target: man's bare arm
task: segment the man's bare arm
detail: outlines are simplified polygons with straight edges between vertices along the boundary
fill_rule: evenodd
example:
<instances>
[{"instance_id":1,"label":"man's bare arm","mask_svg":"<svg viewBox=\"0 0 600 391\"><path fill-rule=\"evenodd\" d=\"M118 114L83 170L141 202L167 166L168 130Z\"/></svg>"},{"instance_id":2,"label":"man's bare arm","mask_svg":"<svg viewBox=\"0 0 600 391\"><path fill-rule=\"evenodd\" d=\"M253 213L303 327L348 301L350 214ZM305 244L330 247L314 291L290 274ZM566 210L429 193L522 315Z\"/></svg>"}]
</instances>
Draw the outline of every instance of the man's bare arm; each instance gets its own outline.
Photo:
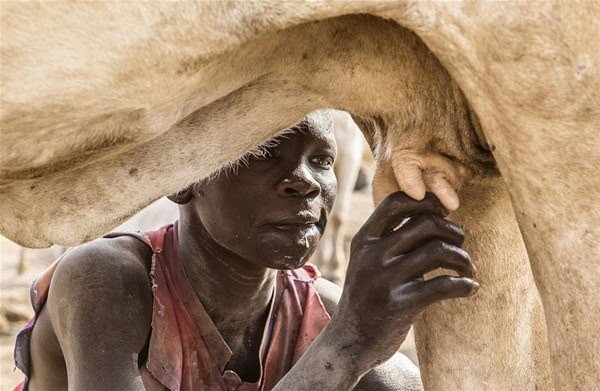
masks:
<instances>
[{"instance_id":1,"label":"man's bare arm","mask_svg":"<svg viewBox=\"0 0 600 391\"><path fill-rule=\"evenodd\" d=\"M470 296L478 289L477 283L472 279L474 268L467 254L459 247L465 239L461 229L443 218L446 213L439 201L430 193L420 203L401 193L395 193L385 198L352 241L350 261L343 292L339 304L327 326L299 361L275 388L281 390L324 389L351 390L367 372L390 359L397 351L406 336L411 325L427 306L444 299ZM426 281L421 276L440 267L454 270L461 277L442 276Z\"/></svg>"},{"instance_id":2,"label":"man's bare arm","mask_svg":"<svg viewBox=\"0 0 600 391\"><path fill-rule=\"evenodd\" d=\"M121 239L102 239L72 250L61 262L52 281L47 307L56 334L61 346L67 367L69 390L144 390L138 367L137 357L149 337L152 309L152 296L146 268L125 247L116 245ZM127 238L132 242L136 239Z\"/></svg>"},{"instance_id":3,"label":"man's bare arm","mask_svg":"<svg viewBox=\"0 0 600 391\"><path fill-rule=\"evenodd\" d=\"M415 364L407 357L403 353L398 352L385 362L366 373L354 388L355 391L391 391L398 390L411 391L422 390L423 387L419 371ZM315 289L329 314L332 315L337 308L342 292L342 288L331 282L322 278L316 281L314 285Z\"/></svg>"}]
</instances>

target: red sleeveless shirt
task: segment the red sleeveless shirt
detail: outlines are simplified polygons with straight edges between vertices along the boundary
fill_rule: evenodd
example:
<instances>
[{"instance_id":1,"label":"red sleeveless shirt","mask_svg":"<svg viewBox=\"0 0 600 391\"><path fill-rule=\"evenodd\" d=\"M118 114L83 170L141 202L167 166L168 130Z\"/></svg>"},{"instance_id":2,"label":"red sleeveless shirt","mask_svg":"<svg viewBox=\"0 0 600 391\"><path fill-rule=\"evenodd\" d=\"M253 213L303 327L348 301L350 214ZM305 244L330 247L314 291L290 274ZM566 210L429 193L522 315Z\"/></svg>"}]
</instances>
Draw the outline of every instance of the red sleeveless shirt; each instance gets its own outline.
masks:
<instances>
[{"instance_id":1,"label":"red sleeveless shirt","mask_svg":"<svg viewBox=\"0 0 600 391\"><path fill-rule=\"evenodd\" d=\"M261 371L259 379L256 383L244 383L235 372L224 369L233 354L207 313L188 280L180 259L176 225L170 224L156 231L139 234L113 233L106 236L131 235L145 242L153 251L150 275L153 297L152 329L146 363L140 369L146 390L197 391L203 390L244 391L271 390L297 361L329 321L329 316L313 286L320 274L313 265L307 264L300 269L288 271L278 271L273 294L260 348L259 359ZM27 375L29 371L29 340L36 316L34 316L18 336L15 351L16 366ZM34 312L38 315L46 300L51 279L59 259L34 282L32 287ZM26 380L14 390L27 390Z\"/></svg>"}]
</instances>

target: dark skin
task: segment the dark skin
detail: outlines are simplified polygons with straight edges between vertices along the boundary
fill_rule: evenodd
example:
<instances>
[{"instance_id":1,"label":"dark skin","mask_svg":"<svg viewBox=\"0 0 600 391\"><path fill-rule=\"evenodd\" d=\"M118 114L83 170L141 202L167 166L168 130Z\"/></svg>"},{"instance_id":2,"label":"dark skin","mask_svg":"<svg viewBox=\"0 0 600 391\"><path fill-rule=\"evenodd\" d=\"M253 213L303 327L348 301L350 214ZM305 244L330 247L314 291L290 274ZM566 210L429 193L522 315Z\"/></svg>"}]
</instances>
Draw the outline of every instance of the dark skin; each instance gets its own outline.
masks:
<instances>
[{"instance_id":1,"label":"dark skin","mask_svg":"<svg viewBox=\"0 0 600 391\"><path fill-rule=\"evenodd\" d=\"M170 198L180 204L179 238L182 261L192 286L234 354L227 366L247 382L259 378L258 351L274 283L275 269L291 269L299 267L309 260L320 238L335 197L336 183L331 165L335 156L335 144L331 128L317 126L308 120L300 131L287 135L268 157L253 158L235 174L224 175L194 185ZM434 196L428 195L422 202L414 201L402 193L393 193L382 202L352 241L350 262L344 290L321 278L314 285L333 319L301 359L279 383L275 389L368 389L379 390L412 389L419 387L418 371L406 358L396 353L410 326L428 305L444 299L470 296L478 287L472 279L474 268L467 254L459 247L464 239L461 229L444 218L445 210ZM47 304L42 311L32 337L32 367L30 390L75 389L98 390L144 390L136 357L143 350L151 331L152 296L148 276L151 252L143 243L129 236L112 239L100 239L71 251L59 265L52 283ZM422 274L440 267L456 271L461 277L444 276L428 281L422 281ZM405 217L412 218L395 230Z\"/></svg>"}]
</instances>

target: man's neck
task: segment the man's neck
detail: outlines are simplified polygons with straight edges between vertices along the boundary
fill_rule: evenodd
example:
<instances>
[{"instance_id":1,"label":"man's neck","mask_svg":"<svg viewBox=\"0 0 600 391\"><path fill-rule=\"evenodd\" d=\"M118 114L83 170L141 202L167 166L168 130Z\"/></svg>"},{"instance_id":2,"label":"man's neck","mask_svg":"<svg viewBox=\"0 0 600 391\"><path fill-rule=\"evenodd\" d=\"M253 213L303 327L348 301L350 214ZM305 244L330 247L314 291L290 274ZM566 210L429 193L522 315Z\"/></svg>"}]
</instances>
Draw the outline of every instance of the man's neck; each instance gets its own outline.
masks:
<instances>
[{"instance_id":1,"label":"man's neck","mask_svg":"<svg viewBox=\"0 0 600 391\"><path fill-rule=\"evenodd\" d=\"M255 329L257 325L262 326L255 331L261 333L272 296L275 281L276 271L252 263L226 249L213 239L199 220L182 214L178 228L180 257L191 285L213 321L223 336L243 330Z\"/></svg>"}]
</instances>

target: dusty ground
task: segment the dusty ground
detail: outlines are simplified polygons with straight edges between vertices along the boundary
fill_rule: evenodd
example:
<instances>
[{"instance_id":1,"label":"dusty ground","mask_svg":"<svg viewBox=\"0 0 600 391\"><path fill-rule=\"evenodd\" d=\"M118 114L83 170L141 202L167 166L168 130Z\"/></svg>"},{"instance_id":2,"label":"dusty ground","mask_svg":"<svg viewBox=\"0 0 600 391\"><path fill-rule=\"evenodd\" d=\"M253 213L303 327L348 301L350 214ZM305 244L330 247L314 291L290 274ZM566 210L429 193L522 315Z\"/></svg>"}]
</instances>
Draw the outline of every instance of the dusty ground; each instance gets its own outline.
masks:
<instances>
[{"instance_id":1,"label":"dusty ground","mask_svg":"<svg viewBox=\"0 0 600 391\"><path fill-rule=\"evenodd\" d=\"M24 274L18 274L18 262L21 252L21 248L3 237L0 237L1 252L0 257L0 368L0 391L12 390L15 385L22 380L22 376L19 371L14 369L14 365L12 357L14 346L15 337L18 332L32 314L29 298L29 287L34 278L53 262L53 256L51 250L25 250L28 261L28 268ZM369 189L354 193L350 226L351 231L347 238L348 244L351 237L367 218L373 208ZM416 362L416 356L414 348L414 342L411 334L400 350Z\"/></svg>"},{"instance_id":2,"label":"dusty ground","mask_svg":"<svg viewBox=\"0 0 600 391\"><path fill-rule=\"evenodd\" d=\"M29 262L28 270L23 274L18 274L18 262L21 251L21 247L0 236L0 364L0 390L11 390L22 378L20 372L14 369L14 365L12 357L16 335L21 328L33 313L29 299L29 287L34 278L53 262L51 250L25 250Z\"/></svg>"}]
</instances>

